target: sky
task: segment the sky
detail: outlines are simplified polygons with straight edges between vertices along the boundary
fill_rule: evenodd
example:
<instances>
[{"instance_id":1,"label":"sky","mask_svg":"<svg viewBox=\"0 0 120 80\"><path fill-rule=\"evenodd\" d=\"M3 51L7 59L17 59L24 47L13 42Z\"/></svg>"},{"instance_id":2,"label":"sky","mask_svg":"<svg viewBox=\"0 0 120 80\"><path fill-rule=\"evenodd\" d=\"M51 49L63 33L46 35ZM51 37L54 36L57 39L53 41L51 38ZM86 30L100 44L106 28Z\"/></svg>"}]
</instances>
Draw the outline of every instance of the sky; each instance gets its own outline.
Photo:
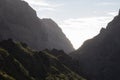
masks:
<instances>
[{"instance_id":1,"label":"sky","mask_svg":"<svg viewBox=\"0 0 120 80\"><path fill-rule=\"evenodd\" d=\"M28 2L30 6L36 10L38 17L42 19L43 18L50 18L54 20L59 26L73 45L75 49L77 49L82 45L85 40L92 38L97 35L102 27L104 27L105 28L110 21L117 15L120 8L120 0L24 0Z\"/></svg>"}]
</instances>

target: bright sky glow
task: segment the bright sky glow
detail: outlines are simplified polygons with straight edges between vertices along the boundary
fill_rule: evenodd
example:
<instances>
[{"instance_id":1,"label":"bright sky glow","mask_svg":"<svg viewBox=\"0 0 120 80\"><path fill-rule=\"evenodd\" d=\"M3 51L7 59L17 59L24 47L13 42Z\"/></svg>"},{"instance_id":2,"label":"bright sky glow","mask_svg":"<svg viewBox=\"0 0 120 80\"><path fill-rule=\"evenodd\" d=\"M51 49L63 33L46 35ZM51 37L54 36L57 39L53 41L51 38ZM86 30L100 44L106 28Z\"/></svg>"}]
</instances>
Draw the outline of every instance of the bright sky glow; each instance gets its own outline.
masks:
<instances>
[{"instance_id":1,"label":"bright sky glow","mask_svg":"<svg viewBox=\"0 0 120 80\"><path fill-rule=\"evenodd\" d=\"M93 37L98 34L100 30L102 27L106 27L109 21L110 22L112 20L115 15L117 15L118 11L120 7L120 0L24 0L26 1L36 10L39 17L42 18L51 18L56 22L57 22L60 27L61 27L63 31L69 39L73 45L75 49L79 48L83 43L84 41Z\"/></svg>"}]
</instances>

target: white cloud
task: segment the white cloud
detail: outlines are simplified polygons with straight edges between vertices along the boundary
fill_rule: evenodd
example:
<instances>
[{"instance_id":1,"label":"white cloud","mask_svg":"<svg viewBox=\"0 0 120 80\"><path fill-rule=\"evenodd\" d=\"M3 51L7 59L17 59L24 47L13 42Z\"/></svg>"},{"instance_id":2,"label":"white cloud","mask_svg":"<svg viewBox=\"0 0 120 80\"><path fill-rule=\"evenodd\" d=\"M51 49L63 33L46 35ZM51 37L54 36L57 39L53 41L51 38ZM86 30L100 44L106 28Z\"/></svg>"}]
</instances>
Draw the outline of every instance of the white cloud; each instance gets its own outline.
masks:
<instances>
[{"instance_id":1,"label":"white cloud","mask_svg":"<svg viewBox=\"0 0 120 80\"><path fill-rule=\"evenodd\" d=\"M42 0L38 0L40 1L36 0L24 0L26 1L30 4L43 6L48 6L50 5Z\"/></svg>"},{"instance_id":2,"label":"white cloud","mask_svg":"<svg viewBox=\"0 0 120 80\"><path fill-rule=\"evenodd\" d=\"M73 44L73 45L76 49L80 47L80 45L82 45L85 40L89 39L98 34L100 30L102 27L106 27L109 21L113 19L111 18L114 16L110 16L108 17L90 17L84 18L72 19L64 20L63 22L59 23L59 24L63 31Z\"/></svg>"},{"instance_id":3,"label":"white cloud","mask_svg":"<svg viewBox=\"0 0 120 80\"><path fill-rule=\"evenodd\" d=\"M32 7L37 11L44 10L55 11L55 8L62 6L64 4L53 4L49 3L44 0L26 0L24 1L28 2L31 6Z\"/></svg>"},{"instance_id":4,"label":"white cloud","mask_svg":"<svg viewBox=\"0 0 120 80\"><path fill-rule=\"evenodd\" d=\"M113 12L109 12L108 15L115 16L119 13L115 11Z\"/></svg>"},{"instance_id":5,"label":"white cloud","mask_svg":"<svg viewBox=\"0 0 120 80\"><path fill-rule=\"evenodd\" d=\"M97 5L104 6L113 6L119 4L115 2L100 2L102 3L98 3Z\"/></svg>"},{"instance_id":6,"label":"white cloud","mask_svg":"<svg viewBox=\"0 0 120 80\"><path fill-rule=\"evenodd\" d=\"M107 14L107 16L99 17L92 17L76 18L78 19L73 18L69 19L59 22L58 22L63 31L72 43L73 45L76 49L80 47L80 45L82 45L84 41L88 39L93 37L94 36L98 34L101 28L102 27L106 27L106 26L111 19L112 21L113 16L114 16L118 13L116 12L110 12L105 14ZM42 16L40 10L41 11L42 10L52 11L56 11L56 7L57 8L64 5L64 4L51 3L45 2L48 0L24 0L27 1L37 12L38 13L40 12L40 16ZM111 2L102 2L95 5L102 6L111 6L116 5L119 3ZM62 12L64 13L63 15L67 12ZM45 14L43 16L46 16L46 12ZM71 13L71 18L72 16L74 17ZM94 13L98 14L95 12L94 12ZM62 18L64 19L63 16ZM52 15L51 17L53 17Z\"/></svg>"}]
</instances>

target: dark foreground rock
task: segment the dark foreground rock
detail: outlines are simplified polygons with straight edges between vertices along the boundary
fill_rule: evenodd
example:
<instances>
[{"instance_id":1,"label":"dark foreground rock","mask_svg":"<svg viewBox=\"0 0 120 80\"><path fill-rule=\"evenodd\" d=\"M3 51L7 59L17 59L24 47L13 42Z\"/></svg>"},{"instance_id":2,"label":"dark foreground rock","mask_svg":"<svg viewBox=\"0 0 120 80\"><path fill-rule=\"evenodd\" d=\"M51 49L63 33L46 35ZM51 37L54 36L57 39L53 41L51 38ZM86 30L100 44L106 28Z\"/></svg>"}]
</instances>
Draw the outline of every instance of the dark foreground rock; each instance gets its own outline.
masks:
<instances>
[{"instance_id":1,"label":"dark foreground rock","mask_svg":"<svg viewBox=\"0 0 120 80\"><path fill-rule=\"evenodd\" d=\"M45 50L38 52L31 49L24 43L12 41L10 38L9 40L5 40L1 42L0 43L0 80L86 80L83 78L78 74L75 71L71 65L71 64L75 64L73 62L69 63L69 62L66 63L64 57L63 58L63 63L58 56L61 56L62 59L62 57L61 54L63 54L67 56L65 57L69 57L65 54L64 53L59 54L59 51L56 50L56 56L51 54L54 51L46 50ZM66 60L69 61L70 61L69 58Z\"/></svg>"}]
</instances>

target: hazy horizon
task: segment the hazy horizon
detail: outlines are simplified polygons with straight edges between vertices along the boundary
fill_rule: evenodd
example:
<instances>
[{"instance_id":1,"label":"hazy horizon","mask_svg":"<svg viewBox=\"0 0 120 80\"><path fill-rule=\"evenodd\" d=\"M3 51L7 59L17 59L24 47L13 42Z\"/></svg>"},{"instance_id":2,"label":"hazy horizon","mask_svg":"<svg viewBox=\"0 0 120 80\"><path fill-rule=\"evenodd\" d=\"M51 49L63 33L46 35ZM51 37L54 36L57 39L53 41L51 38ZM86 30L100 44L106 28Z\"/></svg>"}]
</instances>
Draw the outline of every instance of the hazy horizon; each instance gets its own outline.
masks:
<instances>
[{"instance_id":1,"label":"hazy horizon","mask_svg":"<svg viewBox=\"0 0 120 80\"><path fill-rule=\"evenodd\" d=\"M86 0L77 0L75 1L69 0L69 2L66 0L67 1L61 0L24 0L26 1L36 10L38 17L43 18L50 18L54 20L61 28L65 34L71 42L76 50L78 48L83 44L84 41L93 37L97 35L102 27L104 27L105 28L110 21L118 14L120 2L119 0L100 0L92 0L94 1Z\"/></svg>"}]
</instances>

